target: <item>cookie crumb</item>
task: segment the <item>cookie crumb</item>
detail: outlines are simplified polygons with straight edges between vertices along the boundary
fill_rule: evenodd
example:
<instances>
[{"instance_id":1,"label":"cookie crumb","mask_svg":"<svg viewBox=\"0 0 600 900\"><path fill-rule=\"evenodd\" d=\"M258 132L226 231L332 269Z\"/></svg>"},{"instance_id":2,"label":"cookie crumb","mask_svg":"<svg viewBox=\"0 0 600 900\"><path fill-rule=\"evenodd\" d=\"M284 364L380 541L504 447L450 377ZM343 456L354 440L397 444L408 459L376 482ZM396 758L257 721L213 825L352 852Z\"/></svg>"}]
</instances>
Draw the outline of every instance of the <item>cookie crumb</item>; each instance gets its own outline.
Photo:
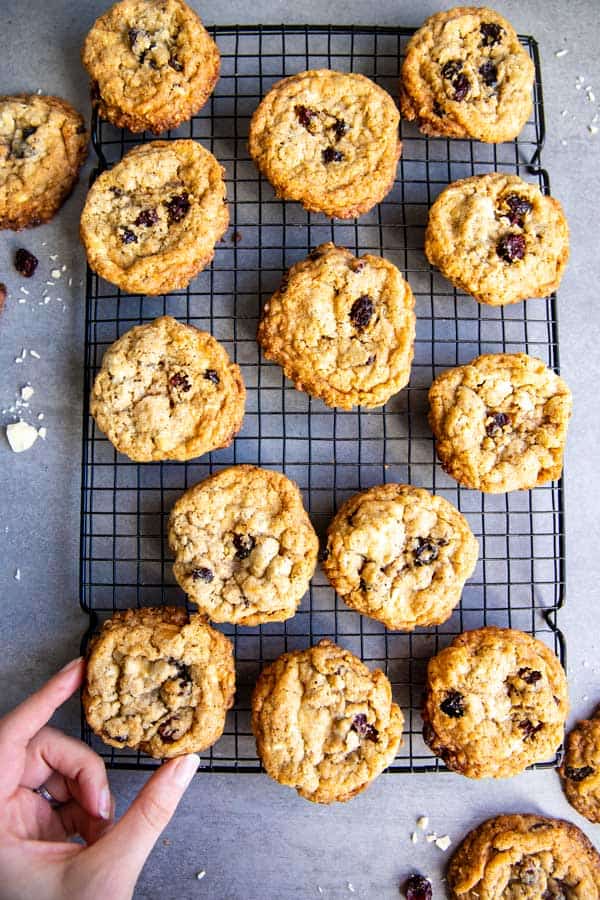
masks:
<instances>
[{"instance_id":1,"label":"cookie crumb","mask_svg":"<svg viewBox=\"0 0 600 900\"><path fill-rule=\"evenodd\" d=\"M441 850L445 852L451 844L451 838L447 835L445 835L436 839L435 842L436 846Z\"/></svg>"},{"instance_id":2,"label":"cookie crumb","mask_svg":"<svg viewBox=\"0 0 600 900\"><path fill-rule=\"evenodd\" d=\"M413 844L416 844L418 841L418 836L417 832L412 832L411 836L411 840Z\"/></svg>"},{"instance_id":3,"label":"cookie crumb","mask_svg":"<svg viewBox=\"0 0 600 900\"><path fill-rule=\"evenodd\" d=\"M47 435L47 428L45 427L41 427L42 428L39 428L37 434L38 432L39 437L45 440Z\"/></svg>"},{"instance_id":4,"label":"cookie crumb","mask_svg":"<svg viewBox=\"0 0 600 900\"><path fill-rule=\"evenodd\" d=\"M589 133L593 136L597 134L599 129L598 130L598 126L593 125L589 124L591 125L588 125L588 129Z\"/></svg>"},{"instance_id":5,"label":"cookie crumb","mask_svg":"<svg viewBox=\"0 0 600 900\"><path fill-rule=\"evenodd\" d=\"M348 882L347 885L349 892L354 893L355 891L354 887L351 882Z\"/></svg>"},{"instance_id":6,"label":"cookie crumb","mask_svg":"<svg viewBox=\"0 0 600 900\"><path fill-rule=\"evenodd\" d=\"M569 53L569 49L565 48L555 52L555 56L558 58L561 58L565 56Z\"/></svg>"},{"instance_id":7,"label":"cookie crumb","mask_svg":"<svg viewBox=\"0 0 600 900\"><path fill-rule=\"evenodd\" d=\"M18 453L23 452L31 448L38 437L38 431L32 426L20 419L18 422L10 424L6 426L6 437L13 452Z\"/></svg>"},{"instance_id":8,"label":"cookie crumb","mask_svg":"<svg viewBox=\"0 0 600 900\"><path fill-rule=\"evenodd\" d=\"M416 823L418 827L422 830L426 830L429 824L429 820L428 816L423 815L418 818Z\"/></svg>"},{"instance_id":9,"label":"cookie crumb","mask_svg":"<svg viewBox=\"0 0 600 900\"><path fill-rule=\"evenodd\" d=\"M61 271L58 269L53 269L50 274L52 278L56 280L61 278Z\"/></svg>"},{"instance_id":10,"label":"cookie crumb","mask_svg":"<svg viewBox=\"0 0 600 900\"><path fill-rule=\"evenodd\" d=\"M30 385L26 385L21 388L21 400L28 402L34 394L34 389Z\"/></svg>"},{"instance_id":11,"label":"cookie crumb","mask_svg":"<svg viewBox=\"0 0 600 900\"><path fill-rule=\"evenodd\" d=\"M205 877L206 873L206 871L204 870L200 870L196 875L196 879L200 881L201 880Z\"/></svg>"},{"instance_id":12,"label":"cookie crumb","mask_svg":"<svg viewBox=\"0 0 600 900\"><path fill-rule=\"evenodd\" d=\"M41 359L41 357L39 353L38 353L34 350L29 350L29 352L30 356L36 359ZM26 352L24 349L23 352L23 356L24 358Z\"/></svg>"},{"instance_id":13,"label":"cookie crumb","mask_svg":"<svg viewBox=\"0 0 600 900\"><path fill-rule=\"evenodd\" d=\"M433 832L426 835L426 840L428 843L432 843L436 841L437 839L437 833Z\"/></svg>"},{"instance_id":14,"label":"cookie crumb","mask_svg":"<svg viewBox=\"0 0 600 900\"><path fill-rule=\"evenodd\" d=\"M323 894L323 890L321 886L317 886L318 893L322 895Z\"/></svg>"},{"instance_id":15,"label":"cookie crumb","mask_svg":"<svg viewBox=\"0 0 600 900\"><path fill-rule=\"evenodd\" d=\"M16 568L14 575L14 580L19 581L21 580L21 573L20 568Z\"/></svg>"}]
</instances>

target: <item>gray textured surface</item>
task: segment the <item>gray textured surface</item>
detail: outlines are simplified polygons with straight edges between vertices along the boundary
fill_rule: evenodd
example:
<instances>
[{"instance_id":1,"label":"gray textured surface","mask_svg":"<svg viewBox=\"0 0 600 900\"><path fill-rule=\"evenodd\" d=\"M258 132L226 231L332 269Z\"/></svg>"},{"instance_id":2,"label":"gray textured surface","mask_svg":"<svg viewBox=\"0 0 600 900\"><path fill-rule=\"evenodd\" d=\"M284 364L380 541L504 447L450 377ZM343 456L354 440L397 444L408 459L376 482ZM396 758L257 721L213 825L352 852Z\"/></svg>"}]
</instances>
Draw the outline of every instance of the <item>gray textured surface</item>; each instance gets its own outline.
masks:
<instances>
[{"instance_id":1,"label":"gray textured surface","mask_svg":"<svg viewBox=\"0 0 600 900\"><path fill-rule=\"evenodd\" d=\"M553 771L529 773L503 783L470 782L457 776L383 776L364 794L342 808L316 808L261 776L198 776L174 820L145 869L136 895L142 898L278 898L319 896L318 884L326 897L350 897L349 881L358 897L398 897L398 882L415 867L440 878L445 856L432 845L409 843L416 815L428 813L433 828L456 839L485 816L504 811L540 811L573 819L595 840L600 834L565 803ZM0 408L11 406L17 389L28 380L36 390L31 408L44 413L49 435L26 454L14 456L3 438L0 442L1 554L0 584L4 606L0 627L2 707L11 706L74 654L85 622L77 607L82 352L84 310L80 281L85 269L76 234L86 177L53 224L19 236L4 232L0 240L0 277L11 293L0 321ZM599 267L600 134L591 138L587 128L599 106L574 87L578 75L600 95L597 5L594 1L495 3L521 32L535 34L541 49L548 136L543 158L555 193L565 204L571 227L572 256L560 293L561 367L576 397L567 458L568 603L560 620L570 645L569 668L573 717L588 713L600 696L597 632L600 572L595 523L599 503L597 388L600 364L596 350L600 333L600 313L596 301ZM25 15L21 2L1 0L0 11L3 32L11 37L0 57L2 93L41 89L63 95L86 112L86 82L78 61L81 39L104 4L95 0L47 3L31 0ZM328 14L313 0L301 6L258 1L250 6L230 0L205 11L207 22L335 22L416 25L439 6L434 3L400 3L384 0L370 7L357 1L330 4ZM25 304L16 303L21 283L11 268L12 251L22 243L38 254L44 271L66 263L68 269L50 303L38 307L33 289ZM114 772L110 778L122 810L146 776ZM57 718L67 729L78 730L78 711L74 702ZM42 359L13 363L23 347L36 349ZM554 52L567 47L569 54L557 60ZM208 873L201 883L194 878L200 868ZM13 579L18 566L22 580Z\"/></svg>"}]
</instances>

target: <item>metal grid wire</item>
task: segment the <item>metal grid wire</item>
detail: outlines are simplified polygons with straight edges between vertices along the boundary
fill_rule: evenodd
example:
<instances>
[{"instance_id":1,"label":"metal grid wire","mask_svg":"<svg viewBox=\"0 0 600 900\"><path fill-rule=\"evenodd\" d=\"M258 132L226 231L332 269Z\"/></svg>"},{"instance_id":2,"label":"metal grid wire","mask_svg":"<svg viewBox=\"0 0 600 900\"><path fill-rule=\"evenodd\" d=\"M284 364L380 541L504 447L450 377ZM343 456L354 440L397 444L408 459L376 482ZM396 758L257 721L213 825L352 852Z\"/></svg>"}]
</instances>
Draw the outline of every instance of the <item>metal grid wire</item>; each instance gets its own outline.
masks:
<instances>
[{"instance_id":1,"label":"metal grid wire","mask_svg":"<svg viewBox=\"0 0 600 900\"><path fill-rule=\"evenodd\" d=\"M166 313L214 334L241 366L249 394L243 428L231 447L186 463L136 464L118 455L84 411L80 605L90 614L90 632L115 609L185 601L172 576L166 533L169 510L182 491L222 467L244 462L280 469L299 484L316 530L322 535L337 507L351 494L384 481L409 482L445 496L465 514L480 543L480 560L454 615L444 625L407 634L390 632L378 623L349 610L334 594L319 568L295 618L254 628L219 626L234 639L238 682L237 698L221 740L201 755L203 768L215 771L255 771L260 768L250 727L249 696L262 665L287 650L307 647L326 635L387 673L406 716L404 742L390 771L433 771L445 768L422 742L420 708L427 659L462 631L487 624L513 626L543 638L564 660L564 639L556 627L556 613L563 601L564 575L562 485L554 483L525 492L489 496L459 487L436 463L432 437L426 419L426 393L434 376L445 368L465 363L482 352L527 351L557 369L558 355L555 299L537 299L501 308L486 307L459 293L427 263L422 250L428 209L441 189L455 179L493 170L516 173L549 191L548 175L539 165L544 123L537 44L531 37L520 38L537 66L533 114L517 141L496 145L460 140L428 139L406 122L401 123L403 149L393 190L382 203L356 221L333 221L278 199L247 156L248 122L259 101L278 78L312 67L365 73L396 97L399 66L411 29L311 26L210 27L223 57L220 81L207 106L187 124L167 136L199 139L226 167L232 226L217 248L214 263L185 290L157 298L126 295L91 272L87 272L85 400L105 349L124 331ZM294 389L277 365L262 360L256 340L257 323L264 302L277 287L284 271L321 242L332 240L358 254L369 252L386 256L404 272L416 297L417 335L410 385L381 409L338 412ZM120 159L130 147L152 136L135 136L98 120L92 129L100 170ZM135 752L109 749L92 735L82 719L83 735L112 767L153 767L157 763Z\"/></svg>"}]
</instances>

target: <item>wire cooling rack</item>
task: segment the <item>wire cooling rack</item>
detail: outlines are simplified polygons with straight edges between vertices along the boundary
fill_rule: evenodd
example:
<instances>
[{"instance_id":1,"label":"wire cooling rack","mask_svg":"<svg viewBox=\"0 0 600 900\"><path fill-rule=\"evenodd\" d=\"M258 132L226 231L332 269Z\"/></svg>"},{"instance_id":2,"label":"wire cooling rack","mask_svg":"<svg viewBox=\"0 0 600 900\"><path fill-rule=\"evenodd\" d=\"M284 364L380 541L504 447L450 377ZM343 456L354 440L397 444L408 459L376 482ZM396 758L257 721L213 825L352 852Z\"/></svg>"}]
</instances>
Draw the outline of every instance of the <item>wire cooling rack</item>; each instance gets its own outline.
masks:
<instances>
[{"instance_id":1,"label":"wire cooling rack","mask_svg":"<svg viewBox=\"0 0 600 900\"><path fill-rule=\"evenodd\" d=\"M262 665L287 650L306 647L324 637L332 638L387 674L405 714L405 739L390 771L436 771L444 768L422 741L420 709L427 660L461 631L491 623L518 628L544 639L564 661L565 645L555 620L564 598L563 496L560 483L547 484L532 491L489 496L459 487L436 463L432 437L426 420L428 387L437 373L486 352L525 351L559 367L555 297L498 308L485 307L457 291L427 263L422 250L428 209L441 189L456 179L493 170L516 173L549 191L549 176L540 166L544 119L537 43L529 36L520 39L536 64L533 115L516 141L494 146L472 141L424 138L414 126L401 122L402 152L395 187L382 203L356 221L333 221L278 199L249 158L246 146L249 120L261 97L280 77L313 67L362 72L397 96L399 67L411 30L399 28L314 26L218 26L210 28L223 57L220 80L207 106L186 125L166 136L198 138L226 167L232 225L217 249L213 265L194 280L188 289L158 298L128 295L87 271L80 603L90 617L89 635L115 609L186 601L173 579L165 532L169 511L182 491L222 467L244 462L280 469L299 484L316 530L322 535L337 507L352 493L386 481L409 482L445 496L465 514L480 543L480 560L454 615L443 625L409 634L388 632L383 626L350 610L336 597L319 568L295 618L254 628L219 626L235 641L238 693L221 739L201 756L203 769L217 771L256 771L260 768L250 727L250 693ZM338 412L294 389L277 365L262 360L255 335L262 305L279 284L283 271L322 242L332 240L358 254L368 252L387 256L406 276L416 297L417 335L410 385L381 409ZM249 396L242 430L231 447L186 463L136 464L117 454L90 418L86 401L105 349L127 329L166 313L214 334L241 366ZM136 136L97 120L93 123L93 140L100 172L149 135ZM92 735L82 719L82 734L112 767L151 768L157 763L135 752L108 748Z\"/></svg>"}]
</instances>

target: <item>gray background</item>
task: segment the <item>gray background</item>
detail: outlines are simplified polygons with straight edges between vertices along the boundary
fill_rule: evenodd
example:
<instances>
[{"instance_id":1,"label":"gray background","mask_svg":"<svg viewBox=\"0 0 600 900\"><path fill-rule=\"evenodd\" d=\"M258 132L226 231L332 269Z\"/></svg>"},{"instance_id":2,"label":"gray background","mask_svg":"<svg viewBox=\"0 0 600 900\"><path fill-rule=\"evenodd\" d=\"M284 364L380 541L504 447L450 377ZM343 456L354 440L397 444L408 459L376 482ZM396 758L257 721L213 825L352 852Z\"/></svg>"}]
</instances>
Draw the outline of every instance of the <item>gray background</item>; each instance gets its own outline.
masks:
<instances>
[{"instance_id":1,"label":"gray background","mask_svg":"<svg viewBox=\"0 0 600 900\"><path fill-rule=\"evenodd\" d=\"M378 898L397 897L399 883L415 868L432 876L439 896L446 856L432 844L409 842L417 815L428 814L431 828L457 842L468 829L490 814L509 811L537 811L572 819L595 840L599 833L566 804L553 771L538 771L499 783L472 782L454 775L382 776L366 793L344 806L317 808L262 776L198 775L144 870L136 896L147 898L277 898L322 896L331 898L356 896ZM48 437L20 456L12 454L4 438L0 439L1 568L0 670L3 688L1 707L9 709L76 652L85 621L77 606L82 371L84 311L83 292L84 262L76 231L86 183L85 173L76 193L53 223L20 236L5 232L0 239L0 278L10 290L0 321L0 409L9 410L20 387L29 381L36 391L30 408L43 413ZM597 397L600 314L595 299L600 270L599 180L600 133L592 137L587 128L599 108L600 88L598 4L594 2L499 2L494 5L523 33L533 34L540 43L548 135L543 157L556 196L564 203L571 227L571 261L559 295L562 370L576 397L567 457L568 602L559 620L569 643L569 682L574 719L590 712L600 698L600 671L596 630L600 574L594 524L600 497ZM1 0L0 23L5 39L0 61L1 93L38 90L62 95L87 114L87 83L78 58L83 35L106 4L92 0L56 2ZM319 22L416 25L440 7L435 3L331 2L325 15L322 3L240 3L232 1L199 11L208 22ZM11 260L15 247L25 245L40 257L40 274L67 265L58 287L47 288L51 301L39 306L41 277L29 285L14 275ZM142 784L145 774L111 773L111 782L121 812ZM78 729L78 708L73 701L56 720L75 734ZM35 349L42 357L14 364L22 348ZM22 284L31 292L24 304L17 303ZM584 88L591 85L599 100L590 101ZM196 882L195 872L205 869L206 878ZM570 52L558 59L554 52L564 47ZM576 90L576 77L583 77L583 89ZM5 411L2 422L15 418Z\"/></svg>"}]
</instances>

